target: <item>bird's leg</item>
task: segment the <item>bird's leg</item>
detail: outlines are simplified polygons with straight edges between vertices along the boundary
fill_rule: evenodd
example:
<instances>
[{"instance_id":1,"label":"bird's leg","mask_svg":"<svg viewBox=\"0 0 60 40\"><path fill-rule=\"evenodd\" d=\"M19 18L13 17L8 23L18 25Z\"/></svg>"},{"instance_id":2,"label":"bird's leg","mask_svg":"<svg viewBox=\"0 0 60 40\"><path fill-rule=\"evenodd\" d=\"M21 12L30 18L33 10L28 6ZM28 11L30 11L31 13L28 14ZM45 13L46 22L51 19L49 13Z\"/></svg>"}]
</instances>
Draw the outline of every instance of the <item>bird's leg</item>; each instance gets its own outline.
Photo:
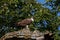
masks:
<instances>
[{"instance_id":1,"label":"bird's leg","mask_svg":"<svg viewBox=\"0 0 60 40\"><path fill-rule=\"evenodd\" d=\"M26 25L27 30L28 29L28 25Z\"/></svg>"}]
</instances>

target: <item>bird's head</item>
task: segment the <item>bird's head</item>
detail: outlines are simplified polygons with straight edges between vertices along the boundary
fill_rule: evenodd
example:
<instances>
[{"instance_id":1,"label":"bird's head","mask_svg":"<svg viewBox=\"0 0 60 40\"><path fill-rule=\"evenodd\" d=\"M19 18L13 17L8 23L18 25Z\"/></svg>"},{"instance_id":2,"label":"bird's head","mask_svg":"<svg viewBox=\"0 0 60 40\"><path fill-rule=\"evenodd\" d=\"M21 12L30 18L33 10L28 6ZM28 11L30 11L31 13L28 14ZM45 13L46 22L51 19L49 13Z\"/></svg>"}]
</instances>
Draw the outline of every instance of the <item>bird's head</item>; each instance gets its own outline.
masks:
<instances>
[{"instance_id":1,"label":"bird's head","mask_svg":"<svg viewBox=\"0 0 60 40\"><path fill-rule=\"evenodd\" d=\"M31 20L34 21L34 19L35 18L31 17Z\"/></svg>"}]
</instances>

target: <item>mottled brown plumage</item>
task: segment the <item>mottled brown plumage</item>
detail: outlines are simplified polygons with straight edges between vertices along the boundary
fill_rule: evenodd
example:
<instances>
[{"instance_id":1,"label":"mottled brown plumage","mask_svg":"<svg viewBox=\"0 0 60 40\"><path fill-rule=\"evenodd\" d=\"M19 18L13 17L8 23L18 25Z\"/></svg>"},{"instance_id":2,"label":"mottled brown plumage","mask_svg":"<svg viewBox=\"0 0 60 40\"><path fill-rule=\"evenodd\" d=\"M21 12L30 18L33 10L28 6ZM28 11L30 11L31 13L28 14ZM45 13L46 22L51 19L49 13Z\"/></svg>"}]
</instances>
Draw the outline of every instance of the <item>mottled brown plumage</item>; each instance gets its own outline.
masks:
<instances>
[{"instance_id":1,"label":"mottled brown plumage","mask_svg":"<svg viewBox=\"0 0 60 40\"><path fill-rule=\"evenodd\" d=\"M34 22L33 18L28 18L26 19L25 19L21 21L17 22L17 26L21 26L26 27L24 26L28 25L32 23L33 20Z\"/></svg>"}]
</instances>

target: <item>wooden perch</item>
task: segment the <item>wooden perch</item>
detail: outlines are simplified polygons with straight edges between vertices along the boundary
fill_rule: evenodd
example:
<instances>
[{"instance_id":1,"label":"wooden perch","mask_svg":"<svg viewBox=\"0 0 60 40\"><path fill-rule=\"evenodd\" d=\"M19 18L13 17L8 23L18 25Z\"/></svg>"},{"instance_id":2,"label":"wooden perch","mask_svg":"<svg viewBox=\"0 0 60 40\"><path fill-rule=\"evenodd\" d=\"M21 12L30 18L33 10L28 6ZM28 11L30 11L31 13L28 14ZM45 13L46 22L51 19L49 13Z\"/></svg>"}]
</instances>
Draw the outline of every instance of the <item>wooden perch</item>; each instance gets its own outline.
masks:
<instances>
[{"instance_id":1,"label":"wooden perch","mask_svg":"<svg viewBox=\"0 0 60 40\"><path fill-rule=\"evenodd\" d=\"M27 28L25 28L21 30L8 33L1 37L0 40L19 40L20 39L25 40L25 39L29 40L33 39L38 40L54 40L54 38L52 38L53 34L47 31L45 33L39 32L41 31L36 30L33 32L29 30L31 29Z\"/></svg>"},{"instance_id":2,"label":"wooden perch","mask_svg":"<svg viewBox=\"0 0 60 40\"><path fill-rule=\"evenodd\" d=\"M35 39L39 39L39 38L41 39L41 38L44 38L44 36L38 34L38 35L35 35L37 33L34 31L34 32L31 32L29 29L29 28L24 28L25 29L19 30L19 31L10 32L10 33L8 33L1 37L0 40L7 40L9 38L11 40L11 39L13 40L14 38L15 40L17 39L18 40L18 38L24 38L24 39L34 39L34 37L36 37ZM39 33L37 29L37 32ZM32 36L32 35L35 35L35 36ZM33 34L34 33L34 34ZM39 36L38 35L39 35ZM32 37L33 37L33 38ZM15 39L16 38L16 39Z\"/></svg>"}]
</instances>

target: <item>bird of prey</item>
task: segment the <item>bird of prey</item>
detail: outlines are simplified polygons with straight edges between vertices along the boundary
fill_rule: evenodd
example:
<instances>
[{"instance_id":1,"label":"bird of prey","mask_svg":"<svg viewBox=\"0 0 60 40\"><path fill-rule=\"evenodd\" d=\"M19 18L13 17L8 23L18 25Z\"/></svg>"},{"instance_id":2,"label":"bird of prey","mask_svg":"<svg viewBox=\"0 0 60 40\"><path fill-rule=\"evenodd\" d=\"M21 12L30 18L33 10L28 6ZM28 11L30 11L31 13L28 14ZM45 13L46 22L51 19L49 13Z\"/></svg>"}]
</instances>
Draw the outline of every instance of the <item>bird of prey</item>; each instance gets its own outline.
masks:
<instances>
[{"instance_id":1,"label":"bird of prey","mask_svg":"<svg viewBox=\"0 0 60 40\"><path fill-rule=\"evenodd\" d=\"M27 18L21 21L17 22L17 26L24 27L28 27L28 25L32 23L34 20L34 18L32 16L31 18Z\"/></svg>"}]
</instances>

